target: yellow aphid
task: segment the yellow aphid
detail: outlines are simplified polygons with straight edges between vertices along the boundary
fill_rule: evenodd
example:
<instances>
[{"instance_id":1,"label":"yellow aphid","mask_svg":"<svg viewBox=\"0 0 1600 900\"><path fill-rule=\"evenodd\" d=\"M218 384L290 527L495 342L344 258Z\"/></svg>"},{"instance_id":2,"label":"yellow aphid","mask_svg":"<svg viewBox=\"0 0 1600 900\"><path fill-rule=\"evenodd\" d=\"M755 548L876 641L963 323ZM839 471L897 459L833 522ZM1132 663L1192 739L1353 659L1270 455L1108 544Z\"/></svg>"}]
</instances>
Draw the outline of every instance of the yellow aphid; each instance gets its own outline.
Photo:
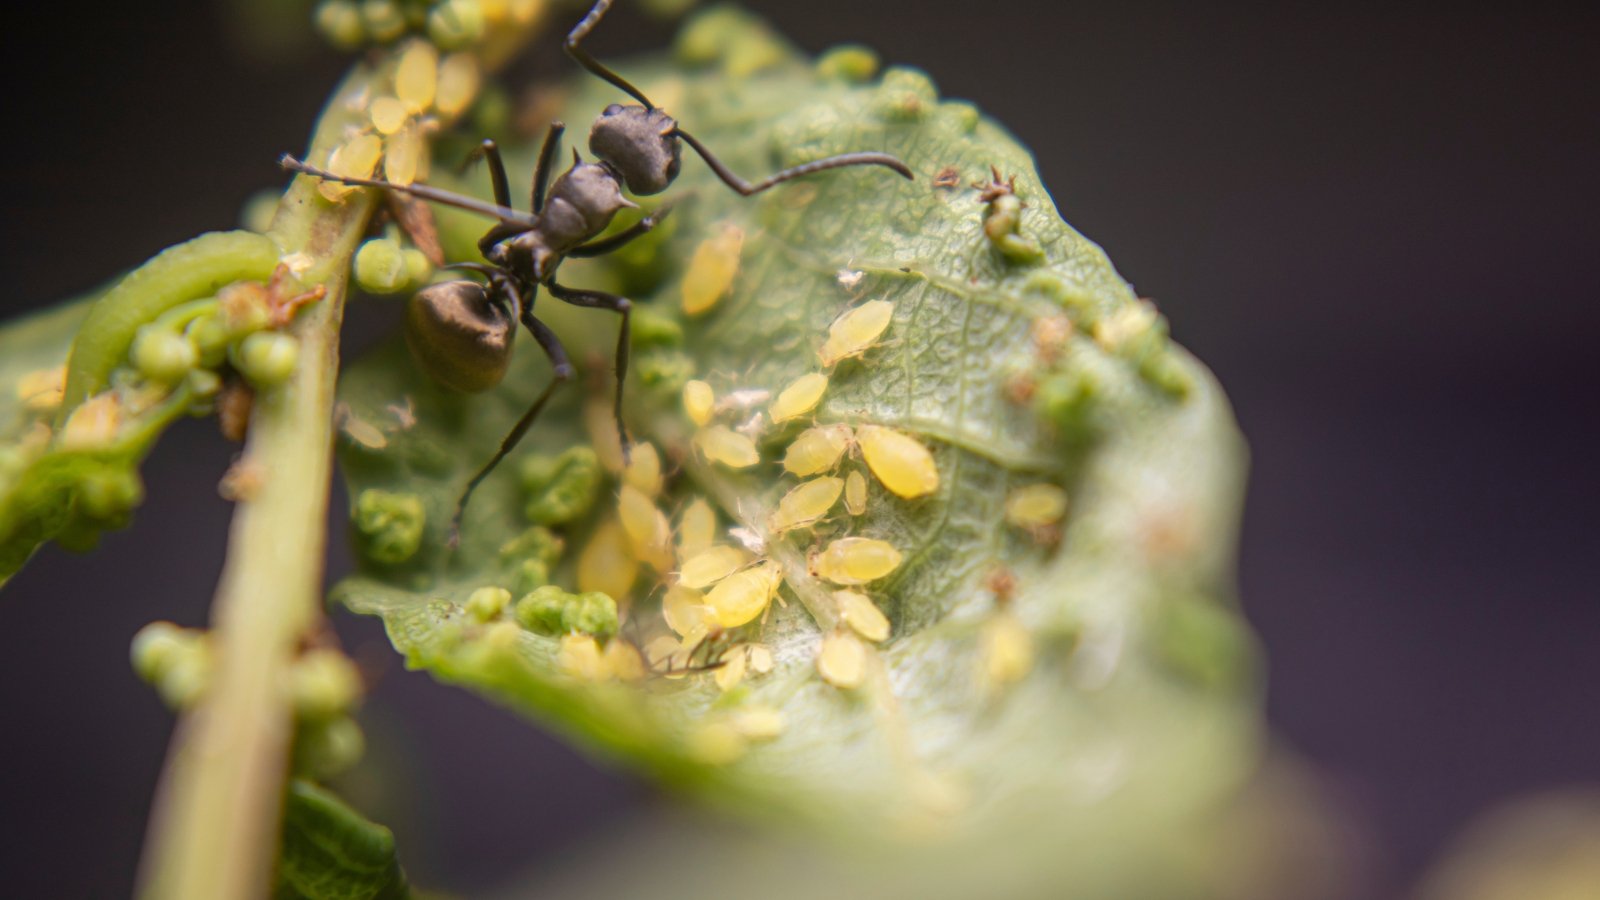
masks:
<instances>
[{"instance_id":1,"label":"yellow aphid","mask_svg":"<svg viewBox=\"0 0 1600 900\"><path fill-rule=\"evenodd\" d=\"M629 536L617 519L613 518L606 521L597 529L580 554L577 566L577 583L579 592L601 591L609 595L620 603L628 596L638 573L638 561L631 550Z\"/></svg>"},{"instance_id":2,"label":"yellow aphid","mask_svg":"<svg viewBox=\"0 0 1600 900\"><path fill-rule=\"evenodd\" d=\"M1066 491L1054 484L1039 483L1015 489L1008 496L1005 503L1005 515L1007 522L1017 527L1032 530L1053 526L1064 517L1068 504Z\"/></svg>"},{"instance_id":3,"label":"yellow aphid","mask_svg":"<svg viewBox=\"0 0 1600 900\"><path fill-rule=\"evenodd\" d=\"M508 0L507 5L511 19L520 25L527 25L540 17L546 9L547 4L546 0Z\"/></svg>"},{"instance_id":4,"label":"yellow aphid","mask_svg":"<svg viewBox=\"0 0 1600 900\"><path fill-rule=\"evenodd\" d=\"M424 40L417 40L409 44L401 54L395 73L395 87L397 96L411 113L423 113L432 106L436 96L439 64L438 52L433 44Z\"/></svg>"},{"instance_id":5,"label":"yellow aphid","mask_svg":"<svg viewBox=\"0 0 1600 900\"><path fill-rule=\"evenodd\" d=\"M556 659L557 668L569 677L584 681L604 681L609 677L610 671L602 655L601 649L593 636L584 634L573 633L562 636Z\"/></svg>"},{"instance_id":6,"label":"yellow aphid","mask_svg":"<svg viewBox=\"0 0 1600 900\"><path fill-rule=\"evenodd\" d=\"M865 594L853 591L835 591L832 595L838 607L840 618L859 635L873 642L881 642L889 636L891 627L888 619Z\"/></svg>"},{"instance_id":7,"label":"yellow aphid","mask_svg":"<svg viewBox=\"0 0 1600 900\"><path fill-rule=\"evenodd\" d=\"M824 680L840 689L853 689L861 685L865 678L866 648L855 635L847 631L834 631L823 637L816 661L817 670Z\"/></svg>"},{"instance_id":8,"label":"yellow aphid","mask_svg":"<svg viewBox=\"0 0 1600 900\"><path fill-rule=\"evenodd\" d=\"M679 585L668 589L662 599L662 615L668 626L678 635L685 635L698 628L703 632L712 621L711 609L705 604L704 596L700 591Z\"/></svg>"},{"instance_id":9,"label":"yellow aphid","mask_svg":"<svg viewBox=\"0 0 1600 900\"><path fill-rule=\"evenodd\" d=\"M395 97L382 96L373 100L369 108L369 114L374 127L380 134L391 135L398 131L405 123L409 117L409 111L404 103Z\"/></svg>"},{"instance_id":10,"label":"yellow aphid","mask_svg":"<svg viewBox=\"0 0 1600 900\"><path fill-rule=\"evenodd\" d=\"M769 407L769 413L774 424L801 416L815 408L827 389L829 378L825 374L813 372L802 376L783 389Z\"/></svg>"},{"instance_id":11,"label":"yellow aphid","mask_svg":"<svg viewBox=\"0 0 1600 900\"><path fill-rule=\"evenodd\" d=\"M670 547L671 531L666 517L644 493L630 484L625 484L620 488L619 501L619 518L635 556L660 571L669 571L672 567L672 556Z\"/></svg>"},{"instance_id":12,"label":"yellow aphid","mask_svg":"<svg viewBox=\"0 0 1600 900\"><path fill-rule=\"evenodd\" d=\"M997 687L1019 681L1031 671L1034 657L1032 637L1017 619L1008 613L997 614L984 625L979 637L979 650L983 668L983 678L990 687Z\"/></svg>"},{"instance_id":13,"label":"yellow aphid","mask_svg":"<svg viewBox=\"0 0 1600 900\"><path fill-rule=\"evenodd\" d=\"M681 650L681 645L678 639L671 636L662 634L647 641L643 649L643 654L646 662L652 669L664 669L671 665L673 656Z\"/></svg>"},{"instance_id":14,"label":"yellow aphid","mask_svg":"<svg viewBox=\"0 0 1600 900\"><path fill-rule=\"evenodd\" d=\"M600 392L592 392L583 406L582 419L591 444L598 455L603 469L614 474L622 473L626 464L621 447L621 439L611 399Z\"/></svg>"},{"instance_id":15,"label":"yellow aphid","mask_svg":"<svg viewBox=\"0 0 1600 900\"><path fill-rule=\"evenodd\" d=\"M788 447L784 461L784 468L792 474L805 477L833 468L853 440L852 430L846 425L827 425L814 427L802 432Z\"/></svg>"},{"instance_id":16,"label":"yellow aphid","mask_svg":"<svg viewBox=\"0 0 1600 900\"><path fill-rule=\"evenodd\" d=\"M847 510L852 516L859 516L864 514L866 509L868 493L868 487L865 477L858 471L851 471L847 476L845 482L844 498Z\"/></svg>"},{"instance_id":17,"label":"yellow aphid","mask_svg":"<svg viewBox=\"0 0 1600 900\"><path fill-rule=\"evenodd\" d=\"M731 690L743 680L746 669L746 654L744 646L736 646L722 656L720 666L715 670L714 679L720 690L724 692Z\"/></svg>"},{"instance_id":18,"label":"yellow aphid","mask_svg":"<svg viewBox=\"0 0 1600 900\"><path fill-rule=\"evenodd\" d=\"M1146 334L1157 323L1158 317L1153 305L1142 301L1133 305L1125 307L1110 315L1097 321L1093 328L1093 336L1097 344L1109 352L1114 352L1123 346Z\"/></svg>"},{"instance_id":19,"label":"yellow aphid","mask_svg":"<svg viewBox=\"0 0 1600 900\"><path fill-rule=\"evenodd\" d=\"M706 596L706 603L710 606L717 625L723 628L734 628L754 620L764 611L774 594L781 579L781 571L777 564L769 562L741 570L719 581Z\"/></svg>"},{"instance_id":20,"label":"yellow aphid","mask_svg":"<svg viewBox=\"0 0 1600 900\"><path fill-rule=\"evenodd\" d=\"M939 474L931 453L915 438L897 430L876 425L864 425L857 429L856 438L868 466L881 483L892 492L903 498L910 499L930 494L939 487Z\"/></svg>"},{"instance_id":21,"label":"yellow aphid","mask_svg":"<svg viewBox=\"0 0 1600 900\"><path fill-rule=\"evenodd\" d=\"M680 559L687 559L711 547L715 540L717 523L715 512L707 501L700 497L695 497L684 510L680 519L678 548Z\"/></svg>"},{"instance_id":22,"label":"yellow aphid","mask_svg":"<svg viewBox=\"0 0 1600 900\"><path fill-rule=\"evenodd\" d=\"M720 545L711 547L685 560L679 573L679 584L691 589L702 589L710 586L732 574L750 561L750 557L743 549L727 545Z\"/></svg>"},{"instance_id":23,"label":"yellow aphid","mask_svg":"<svg viewBox=\"0 0 1600 900\"><path fill-rule=\"evenodd\" d=\"M90 450L103 448L115 441L122 422L123 409L114 393L107 391L93 396L73 410L62 429L58 440L61 450Z\"/></svg>"},{"instance_id":24,"label":"yellow aphid","mask_svg":"<svg viewBox=\"0 0 1600 900\"><path fill-rule=\"evenodd\" d=\"M787 726L783 715L779 710L765 706L752 706L738 710L729 721L733 728L749 741L760 742L770 741L780 737Z\"/></svg>"},{"instance_id":25,"label":"yellow aphid","mask_svg":"<svg viewBox=\"0 0 1600 900\"><path fill-rule=\"evenodd\" d=\"M695 315L710 309L727 293L737 272L744 238L743 230L733 225L725 225L717 233L701 242L694 252L682 281L682 307L687 314Z\"/></svg>"},{"instance_id":26,"label":"yellow aphid","mask_svg":"<svg viewBox=\"0 0 1600 900\"><path fill-rule=\"evenodd\" d=\"M823 477L804 482L791 490L779 501L778 508L769 518L769 529L780 534L794 529L808 526L826 514L838 500L844 488L844 480L836 477Z\"/></svg>"},{"instance_id":27,"label":"yellow aphid","mask_svg":"<svg viewBox=\"0 0 1600 900\"><path fill-rule=\"evenodd\" d=\"M902 554L889 543L877 539L850 537L834 540L820 553L813 556L812 565L815 574L834 583L844 585L856 585L882 578L898 567L902 560Z\"/></svg>"},{"instance_id":28,"label":"yellow aphid","mask_svg":"<svg viewBox=\"0 0 1600 900\"><path fill-rule=\"evenodd\" d=\"M59 367L35 370L25 373L18 379L15 391L17 397L29 411L39 413L49 412L59 408L63 398L66 372L65 365Z\"/></svg>"},{"instance_id":29,"label":"yellow aphid","mask_svg":"<svg viewBox=\"0 0 1600 900\"><path fill-rule=\"evenodd\" d=\"M731 764L739 760L747 751L747 740L729 723L712 721L690 732L686 737L687 750L692 757L704 764L718 766Z\"/></svg>"},{"instance_id":30,"label":"yellow aphid","mask_svg":"<svg viewBox=\"0 0 1600 900\"><path fill-rule=\"evenodd\" d=\"M697 432L693 441L708 460L735 469L746 468L757 464L761 459L752 438L721 425L714 425Z\"/></svg>"},{"instance_id":31,"label":"yellow aphid","mask_svg":"<svg viewBox=\"0 0 1600 900\"><path fill-rule=\"evenodd\" d=\"M685 385L683 391L683 403L687 416L697 426L705 426L711 419L715 403L715 393L708 383L698 380L690 380Z\"/></svg>"},{"instance_id":32,"label":"yellow aphid","mask_svg":"<svg viewBox=\"0 0 1600 900\"><path fill-rule=\"evenodd\" d=\"M388 439L381 429L363 420L350 416L342 423L342 430L352 441L368 449L380 450L388 446Z\"/></svg>"},{"instance_id":33,"label":"yellow aphid","mask_svg":"<svg viewBox=\"0 0 1600 900\"><path fill-rule=\"evenodd\" d=\"M382 140L375 134L362 134L335 148L330 154L327 167L332 174L344 177L369 178L373 173L381 156L383 147ZM336 202L358 189L353 186L323 180L318 186L318 192L331 201Z\"/></svg>"},{"instance_id":34,"label":"yellow aphid","mask_svg":"<svg viewBox=\"0 0 1600 900\"><path fill-rule=\"evenodd\" d=\"M388 180L398 184L409 185L425 174L423 170L426 159L427 145L416 122L407 122L385 141L384 160L384 171Z\"/></svg>"},{"instance_id":35,"label":"yellow aphid","mask_svg":"<svg viewBox=\"0 0 1600 900\"><path fill-rule=\"evenodd\" d=\"M444 58L439 67L435 103L438 112L449 120L465 111L476 97L481 83L481 71L476 57L472 53L462 52L452 54Z\"/></svg>"},{"instance_id":36,"label":"yellow aphid","mask_svg":"<svg viewBox=\"0 0 1600 900\"><path fill-rule=\"evenodd\" d=\"M614 639L607 644L602 657L602 661L612 677L621 681L637 681L642 679L646 672L645 664L638 650L630 643L624 640Z\"/></svg>"},{"instance_id":37,"label":"yellow aphid","mask_svg":"<svg viewBox=\"0 0 1600 900\"><path fill-rule=\"evenodd\" d=\"M773 657L770 648L762 644L752 644L748 646L749 664L750 670L759 675L769 673L773 667Z\"/></svg>"},{"instance_id":38,"label":"yellow aphid","mask_svg":"<svg viewBox=\"0 0 1600 900\"><path fill-rule=\"evenodd\" d=\"M622 479L650 498L659 497L663 487L663 480L660 456L654 446L646 441L633 445L627 465Z\"/></svg>"},{"instance_id":39,"label":"yellow aphid","mask_svg":"<svg viewBox=\"0 0 1600 900\"><path fill-rule=\"evenodd\" d=\"M860 355L872 346L887 328L892 319L894 308L892 302L881 300L872 300L852 309L840 316L830 325L828 337L818 352L822 365L828 367L845 358Z\"/></svg>"}]
</instances>

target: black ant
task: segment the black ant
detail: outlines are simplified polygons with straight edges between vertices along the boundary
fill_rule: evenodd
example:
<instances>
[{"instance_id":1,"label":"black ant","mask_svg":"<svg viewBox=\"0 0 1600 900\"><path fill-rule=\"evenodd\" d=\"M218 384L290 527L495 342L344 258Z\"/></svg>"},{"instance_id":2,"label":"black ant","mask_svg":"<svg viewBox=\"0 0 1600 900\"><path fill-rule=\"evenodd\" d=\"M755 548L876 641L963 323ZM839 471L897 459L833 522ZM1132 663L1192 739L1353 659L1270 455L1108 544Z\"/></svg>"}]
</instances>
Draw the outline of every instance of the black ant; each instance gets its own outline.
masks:
<instances>
[{"instance_id":1,"label":"black ant","mask_svg":"<svg viewBox=\"0 0 1600 900\"><path fill-rule=\"evenodd\" d=\"M528 329L552 363L555 377L505 437L493 458L472 477L457 503L451 526L451 544L457 541L462 514L474 490L525 435L556 388L574 377L575 371L558 337L532 313L537 290L542 285L553 297L576 306L610 310L622 316L615 360L617 382L614 412L625 455L629 441L622 419L622 393L628 363L631 300L608 293L568 287L554 280L564 258L602 256L651 231L666 216L666 208L611 236L597 240L619 210L638 206L623 196L622 188L642 197L665 191L679 174L681 143L687 143L725 184L746 197L800 176L843 166L881 165L911 180L914 174L895 156L873 152L846 153L795 166L751 184L738 176L635 87L590 56L580 45L612 5L612 0L599 0L565 38L565 51L585 69L638 100L640 105L611 104L593 124L588 142L597 162L584 162L574 147L572 166L545 189L564 124L553 121L541 147L533 179L531 214L512 209L506 172L494 140L481 143L492 181L494 203L418 184L399 185L384 180L342 177L284 155L283 168L345 184L385 188L499 219L479 241L478 248L489 264L459 263L451 267L479 272L487 281L453 280L424 287L410 300L406 320L407 341L421 366L439 383L461 391L480 392L498 384L507 370L517 321Z\"/></svg>"}]
</instances>

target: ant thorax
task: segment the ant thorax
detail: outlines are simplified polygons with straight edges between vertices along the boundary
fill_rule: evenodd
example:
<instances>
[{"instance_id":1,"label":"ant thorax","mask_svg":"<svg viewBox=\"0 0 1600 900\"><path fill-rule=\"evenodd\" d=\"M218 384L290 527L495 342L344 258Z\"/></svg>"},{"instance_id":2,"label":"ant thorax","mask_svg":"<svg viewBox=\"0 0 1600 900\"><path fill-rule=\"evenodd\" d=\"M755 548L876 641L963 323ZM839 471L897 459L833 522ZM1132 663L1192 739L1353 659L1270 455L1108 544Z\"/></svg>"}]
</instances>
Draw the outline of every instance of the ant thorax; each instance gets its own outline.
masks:
<instances>
[{"instance_id":1,"label":"ant thorax","mask_svg":"<svg viewBox=\"0 0 1600 900\"><path fill-rule=\"evenodd\" d=\"M574 161L574 165L553 182L546 205L539 214L534 230L552 251L562 254L596 236L607 228L617 212L625 208L638 208L636 204L624 197L618 177L606 165Z\"/></svg>"}]
</instances>

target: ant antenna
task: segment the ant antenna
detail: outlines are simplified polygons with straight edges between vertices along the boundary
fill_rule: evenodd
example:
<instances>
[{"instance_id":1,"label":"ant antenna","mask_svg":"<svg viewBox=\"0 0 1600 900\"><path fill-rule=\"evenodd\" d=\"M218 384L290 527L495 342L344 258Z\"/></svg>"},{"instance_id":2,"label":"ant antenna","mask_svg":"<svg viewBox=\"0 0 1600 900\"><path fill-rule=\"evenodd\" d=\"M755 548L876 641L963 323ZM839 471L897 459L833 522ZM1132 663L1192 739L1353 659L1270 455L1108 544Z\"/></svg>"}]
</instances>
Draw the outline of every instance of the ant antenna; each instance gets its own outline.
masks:
<instances>
[{"instance_id":1,"label":"ant antenna","mask_svg":"<svg viewBox=\"0 0 1600 900\"><path fill-rule=\"evenodd\" d=\"M536 221L534 216L500 205L421 184L404 185L384 180L352 177L340 175L297 160L285 153L279 160L280 166L287 170L310 175L329 181L351 185L383 188L499 219L503 222L531 228Z\"/></svg>"},{"instance_id":2,"label":"ant antenna","mask_svg":"<svg viewBox=\"0 0 1600 900\"><path fill-rule=\"evenodd\" d=\"M889 168L909 180L914 180L914 175L904 163L892 155L875 152L859 152L842 154L806 163L783 170L753 184L740 177L713 155L711 151L689 133L681 129L674 129L672 134L684 140L707 164L724 183L743 196L750 196L783 182L812 173L835 168L858 165L879 165Z\"/></svg>"},{"instance_id":3,"label":"ant antenna","mask_svg":"<svg viewBox=\"0 0 1600 900\"><path fill-rule=\"evenodd\" d=\"M613 0L597 0L592 9L571 31L564 42L565 50L577 63L590 72L615 86L639 101L649 110L656 110L655 106L643 92L596 60L580 47L580 43L597 25L612 5Z\"/></svg>"}]
</instances>

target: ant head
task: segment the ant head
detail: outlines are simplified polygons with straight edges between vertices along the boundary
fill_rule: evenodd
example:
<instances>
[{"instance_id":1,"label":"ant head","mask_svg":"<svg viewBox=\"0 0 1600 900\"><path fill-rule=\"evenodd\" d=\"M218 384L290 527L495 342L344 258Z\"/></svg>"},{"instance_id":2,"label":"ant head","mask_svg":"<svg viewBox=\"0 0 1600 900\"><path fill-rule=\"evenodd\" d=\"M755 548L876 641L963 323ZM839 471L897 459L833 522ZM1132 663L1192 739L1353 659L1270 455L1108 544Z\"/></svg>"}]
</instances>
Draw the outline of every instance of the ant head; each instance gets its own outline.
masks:
<instances>
[{"instance_id":1,"label":"ant head","mask_svg":"<svg viewBox=\"0 0 1600 900\"><path fill-rule=\"evenodd\" d=\"M675 133L677 123L661 110L638 105L611 104L593 124L589 140L590 151L620 174L631 192L641 197L656 194L666 189L678 175L680 168L680 143Z\"/></svg>"}]
</instances>

